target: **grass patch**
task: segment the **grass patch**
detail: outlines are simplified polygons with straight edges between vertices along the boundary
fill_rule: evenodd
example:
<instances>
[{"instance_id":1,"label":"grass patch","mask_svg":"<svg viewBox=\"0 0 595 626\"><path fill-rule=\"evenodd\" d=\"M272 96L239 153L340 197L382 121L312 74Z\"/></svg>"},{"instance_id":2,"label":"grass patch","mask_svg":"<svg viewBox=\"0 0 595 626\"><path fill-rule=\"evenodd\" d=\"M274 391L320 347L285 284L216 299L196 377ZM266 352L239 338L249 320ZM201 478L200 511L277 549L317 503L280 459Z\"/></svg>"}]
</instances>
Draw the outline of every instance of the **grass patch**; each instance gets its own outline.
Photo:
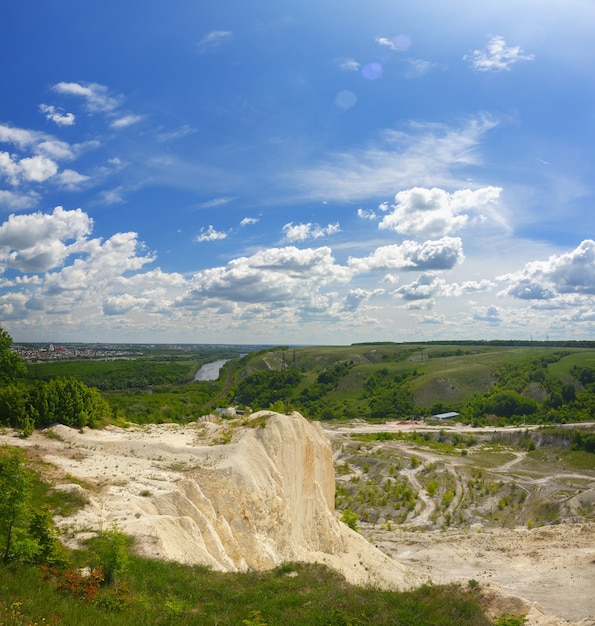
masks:
<instances>
[{"instance_id":1,"label":"grass patch","mask_svg":"<svg viewBox=\"0 0 595 626\"><path fill-rule=\"evenodd\" d=\"M301 626L316 624L335 626L376 624L381 625L424 626L488 626L492 623L484 614L477 591L459 585L425 586L413 591L400 593L350 585L341 576L321 565L287 564L266 573L224 574L202 568L132 557L125 582L128 592L129 603L125 605L106 602L104 594L97 594L98 601L87 601L59 594L51 581L43 580L38 569L26 566L0 566L0 624L17 624L112 625L210 624L227 625L247 624Z\"/></svg>"}]
</instances>

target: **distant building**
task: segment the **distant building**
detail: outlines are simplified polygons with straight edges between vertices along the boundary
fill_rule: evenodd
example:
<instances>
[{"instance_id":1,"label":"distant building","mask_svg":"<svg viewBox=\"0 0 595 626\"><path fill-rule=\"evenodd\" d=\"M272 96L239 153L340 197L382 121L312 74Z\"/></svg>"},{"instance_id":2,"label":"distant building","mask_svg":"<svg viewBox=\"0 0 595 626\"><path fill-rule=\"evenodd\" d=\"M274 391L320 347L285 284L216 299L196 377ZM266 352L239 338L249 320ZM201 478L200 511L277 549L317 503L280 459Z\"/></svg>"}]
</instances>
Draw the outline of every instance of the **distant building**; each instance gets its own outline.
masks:
<instances>
[{"instance_id":1,"label":"distant building","mask_svg":"<svg viewBox=\"0 0 595 626\"><path fill-rule=\"evenodd\" d=\"M432 414L431 419L440 421L454 418L459 416L459 413L455 412L445 412L447 413L442 413L433 415Z\"/></svg>"}]
</instances>

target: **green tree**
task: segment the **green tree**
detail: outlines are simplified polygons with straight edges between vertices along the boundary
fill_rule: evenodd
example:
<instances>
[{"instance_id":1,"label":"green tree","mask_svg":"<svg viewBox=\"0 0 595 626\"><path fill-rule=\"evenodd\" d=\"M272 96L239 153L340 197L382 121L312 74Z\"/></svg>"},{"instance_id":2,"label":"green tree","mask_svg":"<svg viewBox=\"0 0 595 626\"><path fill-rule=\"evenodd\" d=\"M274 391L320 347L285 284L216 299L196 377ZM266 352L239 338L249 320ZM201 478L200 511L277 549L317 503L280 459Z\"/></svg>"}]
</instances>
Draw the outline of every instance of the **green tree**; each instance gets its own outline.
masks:
<instances>
[{"instance_id":1,"label":"green tree","mask_svg":"<svg viewBox=\"0 0 595 626\"><path fill-rule=\"evenodd\" d=\"M129 556L128 549L129 539L121 532L116 524L113 524L109 530L103 532L95 541L95 547L102 566L106 583L117 587L122 577L128 569L129 565Z\"/></svg>"},{"instance_id":2,"label":"green tree","mask_svg":"<svg viewBox=\"0 0 595 626\"><path fill-rule=\"evenodd\" d=\"M31 484L29 475L22 462L20 454L16 451L3 451L0 455L0 537L3 541L2 560L6 562L10 559L14 533L19 523L26 517L31 491Z\"/></svg>"},{"instance_id":3,"label":"green tree","mask_svg":"<svg viewBox=\"0 0 595 626\"><path fill-rule=\"evenodd\" d=\"M11 381L20 376L26 374L26 367L17 353L11 350L13 341L11 336L7 332L0 328L0 381Z\"/></svg>"}]
</instances>

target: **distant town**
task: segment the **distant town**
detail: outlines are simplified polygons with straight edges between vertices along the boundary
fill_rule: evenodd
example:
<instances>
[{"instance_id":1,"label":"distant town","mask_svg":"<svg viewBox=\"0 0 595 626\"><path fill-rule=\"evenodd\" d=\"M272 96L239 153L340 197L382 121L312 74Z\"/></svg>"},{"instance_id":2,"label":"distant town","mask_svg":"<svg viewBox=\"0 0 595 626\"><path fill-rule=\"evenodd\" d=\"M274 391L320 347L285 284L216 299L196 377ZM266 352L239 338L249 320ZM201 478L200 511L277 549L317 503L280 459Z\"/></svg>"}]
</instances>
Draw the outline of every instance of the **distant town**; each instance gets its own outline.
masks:
<instances>
[{"instance_id":1,"label":"distant town","mask_svg":"<svg viewBox=\"0 0 595 626\"><path fill-rule=\"evenodd\" d=\"M224 344L126 344L72 343L65 344L49 343L13 343L12 350L18 353L24 362L33 363L80 358L102 360L135 358L152 353L166 351L178 352L213 351L218 353L223 350L241 355L272 346L256 345Z\"/></svg>"},{"instance_id":2,"label":"distant town","mask_svg":"<svg viewBox=\"0 0 595 626\"><path fill-rule=\"evenodd\" d=\"M13 350L18 353L22 360L29 363L78 358L102 359L131 358L141 355L144 352L137 347L133 348L132 346L91 344L71 345L57 345L51 343L47 344L17 344L13 345Z\"/></svg>"}]
</instances>

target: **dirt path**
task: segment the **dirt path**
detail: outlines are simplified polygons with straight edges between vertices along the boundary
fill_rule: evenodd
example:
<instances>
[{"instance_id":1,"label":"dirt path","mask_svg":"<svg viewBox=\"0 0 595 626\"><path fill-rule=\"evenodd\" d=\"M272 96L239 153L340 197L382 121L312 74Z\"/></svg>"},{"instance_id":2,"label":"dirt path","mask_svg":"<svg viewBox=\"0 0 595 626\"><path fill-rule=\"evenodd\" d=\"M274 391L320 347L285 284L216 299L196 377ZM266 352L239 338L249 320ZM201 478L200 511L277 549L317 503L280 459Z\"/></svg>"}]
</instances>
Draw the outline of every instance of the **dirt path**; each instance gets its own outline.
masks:
<instances>
[{"instance_id":1,"label":"dirt path","mask_svg":"<svg viewBox=\"0 0 595 626\"><path fill-rule=\"evenodd\" d=\"M591 512L595 506L595 468L564 471L564 464L557 460L540 462L525 451L489 445L469 449L466 455L445 454L405 440L389 440L378 446L376 440L369 449L359 441L350 445L352 434L386 432L438 432L446 429L440 426L396 422L391 424L360 424L327 428L328 437L349 456L385 458L387 465L396 457L400 457L403 467L398 474L417 492L418 505L405 522L396 527L379 520L378 524L360 522L360 532L382 550L404 564L428 574L436 584L477 580L483 586L494 583L509 593L540 605L545 612L584 626L595 624L595 523ZM431 464L450 475L448 486L455 494L448 510L458 520L450 527L443 525L444 510L440 511L440 494L431 499L426 489L423 474ZM526 506L536 513L551 506L557 523L528 529ZM567 622L546 618L550 621L531 621L530 624L557 625ZM517 495L499 510L499 500L512 493ZM409 465L413 455L421 461L416 468ZM467 432L460 425L451 427L451 432ZM470 521L459 524L459 513ZM491 428L486 431L488 435L499 430ZM375 480L381 480L376 469Z\"/></svg>"}]
</instances>

